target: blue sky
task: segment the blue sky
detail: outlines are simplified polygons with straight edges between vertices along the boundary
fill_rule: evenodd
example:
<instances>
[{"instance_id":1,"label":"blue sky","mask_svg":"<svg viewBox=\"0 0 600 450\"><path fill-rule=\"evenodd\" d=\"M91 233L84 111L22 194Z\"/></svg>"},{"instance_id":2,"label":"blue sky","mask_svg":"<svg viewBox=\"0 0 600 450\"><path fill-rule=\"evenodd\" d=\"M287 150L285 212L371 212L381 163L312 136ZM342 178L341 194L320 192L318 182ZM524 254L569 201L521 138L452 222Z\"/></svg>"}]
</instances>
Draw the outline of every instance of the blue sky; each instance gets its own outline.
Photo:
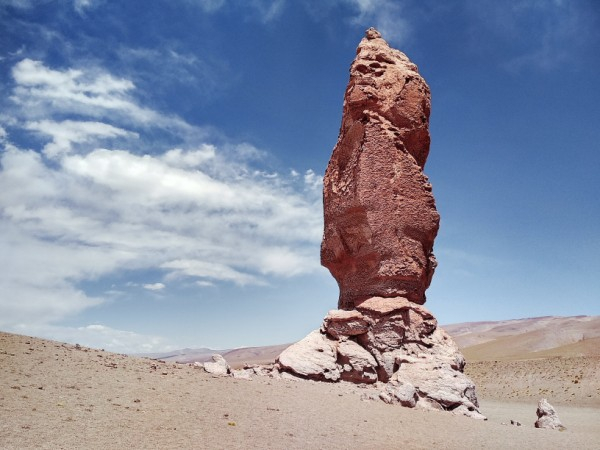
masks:
<instances>
[{"instance_id":1,"label":"blue sky","mask_svg":"<svg viewBox=\"0 0 600 450\"><path fill-rule=\"evenodd\" d=\"M318 261L322 226L321 181L339 130L348 69L365 29L375 25L391 45L405 52L417 65L432 89L431 150L426 167L442 219L434 250L439 262L426 305L444 323L556 315L600 315L600 203L600 87L600 5L594 0L449 1L383 0L129 0L0 0L0 329L125 352L208 346L214 348L276 344L298 340L317 327L328 310L337 307L337 284Z\"/></svg>"}]
</instances>

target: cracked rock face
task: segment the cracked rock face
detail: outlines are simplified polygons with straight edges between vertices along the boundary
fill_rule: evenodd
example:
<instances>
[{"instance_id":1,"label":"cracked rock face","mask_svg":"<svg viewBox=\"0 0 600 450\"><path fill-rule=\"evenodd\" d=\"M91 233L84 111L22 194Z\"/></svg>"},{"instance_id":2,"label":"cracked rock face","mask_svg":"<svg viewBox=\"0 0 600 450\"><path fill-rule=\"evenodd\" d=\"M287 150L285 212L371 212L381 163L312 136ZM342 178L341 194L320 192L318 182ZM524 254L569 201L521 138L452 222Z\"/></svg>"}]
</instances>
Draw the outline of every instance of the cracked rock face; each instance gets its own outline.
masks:
<instances>
[{"instance_id":1,"label":"cracked rock face","mask_svg":"<svg viewBox=\"0 0 600 450\"><path fill-rule=\"evenodd\" d=\"M439 216L427 177L422 172L429 152L430 138L428 129L430 109L430 90L414 64L400 51L391 48L376 30L370 29L360 43L350 70L350 80L345 94L341 130L324 178L324 201L325 225L321 251L321 262L332 273L340 288L339 309L351 310L363 300L374 296L393 297L400 296L422 305L436 265L432 250L439 223Z\"/></svg>"},{"instance_id":2,"label":"cracked rock face","mask_svg":"<svg viewBox=\"0 0 600 450\"><path fill-rule=\"evenodd\" d=\"M324 381L348 381L367 385L376 390L367 397L411 407L446 410L476 418L485 418L479 413L474 383L463 373L465 361L453 340L439 327L434 316L422 305L436 265L432 250L439 223L431 186L422 171L428 155L430 140L428 128L430 105L430 91L416 67L403 53L389 47L376 30L370 28L360 43L350 70L350 79L345 95L341 130L324 178L324 234L321 249L321 262L332 273L340 288L338 309L329 312L320 329L285 350L277 359L282 371L303 378Z\"/></svg>"}]
</instances>

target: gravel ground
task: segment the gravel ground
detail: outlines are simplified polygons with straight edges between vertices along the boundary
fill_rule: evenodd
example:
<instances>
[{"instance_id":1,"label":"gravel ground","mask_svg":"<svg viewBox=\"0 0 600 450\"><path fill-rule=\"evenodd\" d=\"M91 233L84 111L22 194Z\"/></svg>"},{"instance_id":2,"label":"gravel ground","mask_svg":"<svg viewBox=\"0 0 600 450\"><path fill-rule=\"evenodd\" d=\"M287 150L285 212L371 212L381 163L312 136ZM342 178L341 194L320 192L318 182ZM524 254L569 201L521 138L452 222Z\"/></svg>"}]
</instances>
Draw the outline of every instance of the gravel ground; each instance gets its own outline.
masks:
<instances>
[{"instance_id":1,"label":"gravel ground","mask_svg":"<svg viewBox=\"0 0 600 450\"><path fill-rule=\"evenodd\" d=\"M502 379L514 378L514 366L474 366L471 375L480 386L482 411L490 420L483 422L444 412L413 410L374 401L360 401L361 388L347 383L335 384L277 380L266 377L256 377L250 381L209 375L188 365L159 362L0 332L0 448L12 449L35 448L96 449L128 448L207 448L313 449L462 448L600 448L600 406L580 392L552 401L567 431L541 430L534 428L537 397L526 396L507 398L487 380L494 378L481 372L492 370ZM591 361L575 359L565 362L566 368L576 374ZM530 391L540 388L534 383L539 374L528 377L522 374L516 380L531 379ZM503 425L511 420L522 422L522 426Z\"/></svg>"}]
</instances>

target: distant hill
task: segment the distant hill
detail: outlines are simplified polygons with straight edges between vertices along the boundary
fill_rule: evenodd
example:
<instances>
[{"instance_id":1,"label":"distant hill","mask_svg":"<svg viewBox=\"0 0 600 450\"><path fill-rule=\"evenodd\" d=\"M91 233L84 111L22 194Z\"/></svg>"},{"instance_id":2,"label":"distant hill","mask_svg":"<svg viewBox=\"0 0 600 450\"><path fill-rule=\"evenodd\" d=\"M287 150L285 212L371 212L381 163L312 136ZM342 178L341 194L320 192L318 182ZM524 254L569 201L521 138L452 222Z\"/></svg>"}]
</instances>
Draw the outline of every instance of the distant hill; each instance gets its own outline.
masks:
<instances>
[{"instance_id":1,"label":"distant hill","mask_svg":"<svg viewBox=\"0 0 600 450\"><path fill-rule=\"evenodd\" d=\"M187 363L210 361L213 354L221 354L233 368L237 368L247 364L263 364L272 363L281 352L291 344L283 344L270 346L256 347L248 347L233 349L226 349L218 350L205 348L193 349L183 349L165 353L140 354L136 356L141 356L168 362Z\"/></svg>"},{"instance_id":2,"label":"distant hill","mask_svg":"<svg viewBox=\"0 0 600 450\"><path fill-rule=\"evenodd\" d=\"M162 360L170 362L191 363L197 361L202 362L210 360L212 355L216 353L223 355L232 350L230 349L224 349L218 350L207 348L198 348L194 349L188 348L180 349L164 353L146 353L136 354L135 356L145 357L158 360Z\"/></svg>"},{"instance_id":3,"label":"distant hill","mask_svg":"<svg viewBox=\"0 0 600 450\"><path fill-rule=\"evenodd\" d=\"M472 322L441 326L455 339L468 361L529 359L562 356L566 357L579 356L600 356L600 316L584 316L564 317L547 316L543 317L496 321ZM214 353L219 353L234 367L239 367L245 364L263 364L272 362L290 343L270 346L215 350L206 348L177 350L167 353L139 355L171 362L188 363L209 361Z\"/></svg>"},{"instance_id":4,"label":"distant hill","mask_svg":"<svg viewBox=\"0 0 600 450\"><path fill-rule=\"evenodd\" d=\"M443 327L455 340L468 360L507 360L541 358L556 356L600 356L600 316L585 316L563 317L547 316L545 317L530 318L491 322L476 322L447 325Z\"/></svg>"}]
</instances>

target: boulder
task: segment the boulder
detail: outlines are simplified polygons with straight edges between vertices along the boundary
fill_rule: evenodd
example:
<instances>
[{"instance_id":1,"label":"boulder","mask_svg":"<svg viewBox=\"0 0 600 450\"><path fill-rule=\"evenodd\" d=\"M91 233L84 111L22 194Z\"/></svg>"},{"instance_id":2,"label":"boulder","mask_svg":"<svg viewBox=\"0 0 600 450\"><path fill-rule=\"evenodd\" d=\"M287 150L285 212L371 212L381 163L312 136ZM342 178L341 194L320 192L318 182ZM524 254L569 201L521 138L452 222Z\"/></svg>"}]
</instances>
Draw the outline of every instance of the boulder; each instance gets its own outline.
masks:
<instances>
[{"instance_id":1,"label":"boulder","mask_svg":"<svg viewBox=\"0 0 600 450\"><path fill-rule=\"evenodd\" d=\"M538 418L535 424L535 428L540 428L557 429L561 431L565 429L557 415L555 410L553 406L544 398L539 401L536 413Z\"/></svg>"},{"instance_id":2,"label":"boulder","mask_svg":"<svg viewBox=\"0 0 600 450\"><path fill-rule=\"evenodd\" d=\"M212 357L212 362L205 362L203 366L204 370L209 373L215 375L226 375L230 373L230 368L223 356L215 353Z\"/></svg>"},{"instance_id":3,"label":"boulder","mask_svg":"<svg viewBox=\"0 0 600 450\"><path fill-rule=\"evenodd\" d=\"M414 385L418 399L417 405L430 409L438 409L455 412L464 415L468 415L474 418L486 419L478 412L479 407L473 382L461 372L454 370L449 364L435 360L435 358L424 358L412 362L401 364L397 372L392 376L392 380L404 384Z\"/></svg>"},{"instance_id":4,"label":"boulder","mask_svg":"<svg viewBox=\"0 0 600 450\"><path fill-rule=\"evenodd\" d=\"M238 379L248 380L252 380L252 375L256 374L255 373L252 369L239 369L237 370L232 370L231 373L232 377Z\"/></svg>"},{"instance_id":5,"label":"boulder","mask_svg":"<svg viewBox=\"0 0 600 450\"><path fill-rule=\"evenodd\" d=\"M300 341L290 346L279 355L277 362L284 371L290 372L294 375L315 380L328 381L336 381L340 379L340 372L337 363L337 342L323 334L319 330L315 330Z\"/></svg>"}]
</instances>

